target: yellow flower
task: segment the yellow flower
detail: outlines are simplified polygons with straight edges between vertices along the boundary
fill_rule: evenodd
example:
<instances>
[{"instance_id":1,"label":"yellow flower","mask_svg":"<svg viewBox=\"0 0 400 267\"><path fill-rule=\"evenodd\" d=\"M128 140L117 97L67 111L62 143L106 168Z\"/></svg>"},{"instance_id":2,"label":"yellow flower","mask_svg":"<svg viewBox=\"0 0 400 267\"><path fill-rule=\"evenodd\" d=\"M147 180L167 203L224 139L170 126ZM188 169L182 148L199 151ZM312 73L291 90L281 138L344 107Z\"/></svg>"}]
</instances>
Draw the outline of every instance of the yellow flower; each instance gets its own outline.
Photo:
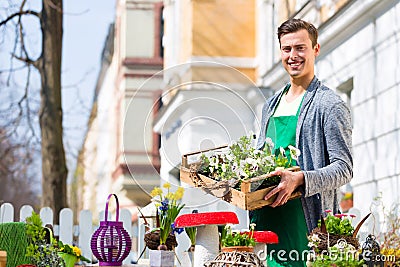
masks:
<instances>
[{"instance_id":1,"label":"yellow flower","mask_svg":"<svg viewBox=\"0 0 400 267\"><path fill-rule=\"evenodd\" d=\"M179 186L176 192L175 191L174 198L175 200L179 200L182 199L184 192L184 188L180 187Z\"/></svg>"},{"instance_id":2,"label":"yellow flower","mask_svg":"<svg viewBox=\"0 0 400 267\"><path fill-rule=\"evenodd\" d=\"M166 194L165 198L168 199L173 200L174 198L174 194L170 192L167 194Z\"/></svg>"},{"instance_id":3,"label":"yellow flower","mask_svg":"<svg viewBox=\"0 0 400 267\"><path fill-rule=\"evenodd\" d=\"M80 257L81 256L81 252L80 248L79 248L75 246L74 245L72 249L74 253L77 257Z\"/></svg>"},{"instance_id":4,"label":"yellow flower","mask_svg":"<svg viewBox=\"0 0 400 267\"><path fill-rule=\"evenodd\" d=\"M154 188L150 194L152 198L153 197L163 194L162 193L162 189L159 187L154 187Z\"/></svg>"},{"instance_id":5,"label":"yellow flower","mask_svg":"<svg viewBox=\"0 0 400 267\"><path fill-rule=\"evenodd\" d=\"M167 182L163 184L163 187L167 189L170 189L171 186L170 183Z\"/></svg>"}]
</instances>

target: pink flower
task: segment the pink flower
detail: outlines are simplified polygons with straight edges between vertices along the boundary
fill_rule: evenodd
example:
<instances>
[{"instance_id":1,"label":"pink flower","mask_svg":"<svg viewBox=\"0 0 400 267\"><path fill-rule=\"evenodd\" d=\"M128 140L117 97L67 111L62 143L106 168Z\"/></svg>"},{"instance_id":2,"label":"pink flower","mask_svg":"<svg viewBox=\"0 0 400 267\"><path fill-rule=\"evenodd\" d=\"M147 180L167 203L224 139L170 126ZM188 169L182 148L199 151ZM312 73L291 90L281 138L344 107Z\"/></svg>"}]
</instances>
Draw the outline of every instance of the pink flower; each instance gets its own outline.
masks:
<instances>
[{"instance_id":1,"label":"pink flower","mask_svg":"<svg viewBox=\"0 0 400 267\"><path fill-rule=\"evenodd\" d=\"M334 216L338 218L341 218L347 215L342 214L335 214Z\"/></svg>"},{"instance_id":2,"label":"pink flower","mask_svg":"<svg viewBox=\"0 0 400 267\"><path fill-rule=\"evenodd\" d=\"M352 218L355 218L357 216L353 214L348 215Z\"/></svg>"},{"instance_id":3,"label":"pink flower","mask_svg":"<svg viewBox=\"0 0 400 267\"><path fill-rule=\"evenodd\" d=\"M331 213L333 211L329 209L328 209L324 211L327 213Z\"/></svg>"}]
</instances>

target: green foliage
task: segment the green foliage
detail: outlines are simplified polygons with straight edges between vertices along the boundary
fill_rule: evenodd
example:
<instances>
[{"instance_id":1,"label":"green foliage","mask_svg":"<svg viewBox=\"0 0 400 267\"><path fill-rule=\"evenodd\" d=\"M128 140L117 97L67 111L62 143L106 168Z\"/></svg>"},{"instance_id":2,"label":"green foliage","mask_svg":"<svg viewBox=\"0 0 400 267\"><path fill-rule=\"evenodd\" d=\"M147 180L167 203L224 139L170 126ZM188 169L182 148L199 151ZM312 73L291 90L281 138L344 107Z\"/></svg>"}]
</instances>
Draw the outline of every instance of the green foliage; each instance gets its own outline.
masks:
<instances>
[{"instance_id":1,"label":"green foliage","mask_svg":"<svg viewBox=\"0 0 400 267\"><path fill-rule=\"evenodd\" d=\"M31 259L31 262L38 267L53 267L64 266L64 262L58 255L58 251L55 245L55 241L50 239L50 243L47 242L46 237L46 229L42 225L42 221L39 215L33 211L31 216L26 219L26 233L28 237L28 245L26 251L26 256Z\"/></svg>"},{"instance_id":2,"label":"green foliage","mask_svg":"<svg viewBox=\"0 0 400 267\"><path fill-rule=\"evenodd\" d=\"M25 223L21 222L12 222L10 223L0 223L0 250L5 250L7 253L7 267L13 267L24 264L30 264L29 258L25 256L26 252L26 248L28 244L26 233L26 227Z\"/></svg>"},{"instance_id":3,"label":"green foliage","mask_svg":"<svg viewBox=\"0 0 400 267\"><path fill-rule=\"evenodd\" d=\"M82 255L81 249L78 247L73 245L65 244L61 241L58 241L57 245L59 252L60 252L72 255L76 257L77 257L77 259L81 261L85 261L90 263L91 261Z\"/></svg>"},{"instance_id":4,"label":"green foliage","mask_svg":"<svg viewBox=\"0 0 400 267\"><path fill-rule=\"evenodd\" d=\"M353 232L354 232L354 228L351 223L350 219L346 215L342 214L331 215L330 211L325 219L325 223L328 234L332 234L344 236L352 236ZM321 227L321 220L320 219L317 226Z\"/></svg>"},{"instance_id":5,"label":"green foliage","mask_svg":"<svg viewBox=\"0 0 400 267\"><path fill-rule=\"evenodd\" d=\"M196 237L197 231L197 227L185 227L185 231L189 238L191 242L191 246L194 246L196 243Z\"/></svg>"},{"instance_id":6,"label":"green foliage","mask_svg":"<svg viewBox=\"0 0 400 267\"><path fill-rule=\"evenodd\" d=\"M345 259L330 259L328 256L324 255L324 258L320 259L322 258L315 260L312 264L313 267L333 267L331 266L338 267L362 267L364 262L363 260L359 260L355 259L351 260Z\"/></svg>"},{"instance_id":7,"label":"green foliage","mask_svg":"<svg viewBox=\"0 0 400 267\"><path fill-rule=\"evenodd\" d=\"M255 239L253 238L254 228L255 224L251 224L250 227L250 232L245 232L243 233L239 231L234 231L232 230L230 225L226 225L221 232L221 245L222 247L243 246L255 246Z\"/></svg>"},{"instance_id":8,"label":"green foliage","mask_svg":"<svg viewBox=\"0 0 400 267\"><path fill-rule=\"evenodd\" d=\"M330 248L327 252L317 256L317 258L313 260L311 266L316 267L333 267L331 266L340 267L362 267L364 262L363 260L359 260L359 253L352 245L346 244L344 246L336 245Z\"/></svg>"},{"instance_id":9,"label":"green foliage","mask_svg":"<svg viewBox=\"0 0 400 267\"><path fill-rule=\"evenodd\" d=\"M220 151L216 151L200 155L201 164L199 172L216 180L228 180L232 178L243 180L269 173L279 167L285 168L290 167L300 154L300 151L292 146L289 146L289 156L286 156L284 148L280 148L277 155L274 154L274 144L270 138L267 138L264 146L262 150L255 149L253 143L255 139L255 135L241 136L238 141L231 144L226 150ZM271 179L275 179L275 182L279 183L279 177L271 177Z\"/></svg>"}]
</instances>

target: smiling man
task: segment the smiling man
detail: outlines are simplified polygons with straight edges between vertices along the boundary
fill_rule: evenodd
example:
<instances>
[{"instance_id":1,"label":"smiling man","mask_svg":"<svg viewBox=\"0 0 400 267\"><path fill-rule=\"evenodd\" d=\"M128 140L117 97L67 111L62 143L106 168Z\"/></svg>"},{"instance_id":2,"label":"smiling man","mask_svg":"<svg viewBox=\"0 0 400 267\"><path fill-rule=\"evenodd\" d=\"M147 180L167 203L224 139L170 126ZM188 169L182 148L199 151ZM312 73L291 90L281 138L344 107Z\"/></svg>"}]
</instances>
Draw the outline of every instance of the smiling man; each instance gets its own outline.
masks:
<instances>
[{"instance_id":1,"label":"smiling man","mask_svg":"<svg viewBox=\"0 0 400 267\"><path fill-rule=\"evenodd\" d=\"M278 186L265 196L266 200L276 194L276 200L270 205L253 212L251 216L251 222L256 224L256 230L271 230L278 234L279 244L269 246L268 266L305 266L305 257L303 252L308 250L307 243L307 235L317 226L317 222L324 210L331 210L335 213L339 212L338 188L350 181L353 176L351 146L352 133L350 111L344 102L330 89L321 83L315 75L314 70L315 59L319 55L318 32L312 24L298 19L290 19L282 24L278 29L278 36L280 47L282 64L289 75L290 82L267 101L263 109L260 135L258 141L258 148L262 148L267 137L272 139L275 144L275 150L278 154L281 147L286 150L286 155L290 158L289 146L296 146L301 153L296 163L302 170L298 172L291 172L284 170L276 170L273 174L281 176L281 181ZM288 201L289 196L297 189L303 194L301 198Z\"/></svg>"}]
</instances>

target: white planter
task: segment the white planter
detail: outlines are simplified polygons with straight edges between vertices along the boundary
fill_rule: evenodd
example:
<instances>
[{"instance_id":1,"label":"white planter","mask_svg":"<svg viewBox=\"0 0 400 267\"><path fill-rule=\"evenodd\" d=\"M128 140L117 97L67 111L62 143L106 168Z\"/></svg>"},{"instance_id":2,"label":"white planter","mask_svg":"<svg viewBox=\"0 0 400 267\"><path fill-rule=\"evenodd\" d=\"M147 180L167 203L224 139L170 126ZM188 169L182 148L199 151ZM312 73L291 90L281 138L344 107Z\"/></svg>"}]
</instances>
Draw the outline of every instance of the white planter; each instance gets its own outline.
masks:
<instances>
[{"instance_id":1,"label":"white planter","mask_svg":"<svg viewBox=\"0 0 400 267\"><path fill-rule=\"evenodd\" d=\"M150 262L150 267L174 267L174 260L175 254L174 256L174 251L154 250L150 250L149 256Z\"/></svg>"},{"instance_id":2,"label":"white planter","mask_svg":"<svg viewBox=\"0 0 400 267\"><path fill-rule=\"evenodd\" d=\"M178 254L177 257L179 260L176 261L176 267L192 267L194 266L193 257L194 252L183 251Z\"/></svg>"}]
</instances>

